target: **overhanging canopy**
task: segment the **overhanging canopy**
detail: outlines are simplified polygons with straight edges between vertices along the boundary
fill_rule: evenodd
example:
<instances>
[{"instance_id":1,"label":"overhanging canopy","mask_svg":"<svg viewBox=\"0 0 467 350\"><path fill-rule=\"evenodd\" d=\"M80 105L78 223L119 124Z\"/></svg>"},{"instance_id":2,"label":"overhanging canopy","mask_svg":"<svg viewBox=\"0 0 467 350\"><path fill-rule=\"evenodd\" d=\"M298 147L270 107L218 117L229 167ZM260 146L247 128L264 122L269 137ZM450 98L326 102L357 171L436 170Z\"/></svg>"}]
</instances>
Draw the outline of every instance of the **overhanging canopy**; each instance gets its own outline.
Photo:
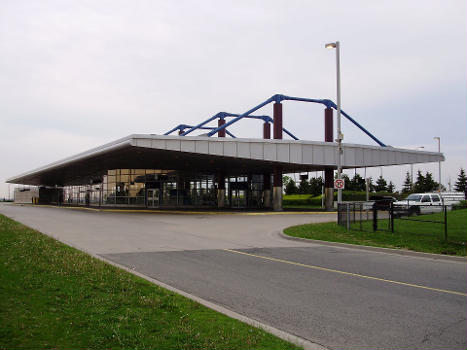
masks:
<instances>
[{"instance_id":1,"label":"overhanging canopy","mask_svg":"<svg viewBox=\"0 0 467 350\"><path fill-rule=\"evenodd\" d=\"M18 184L53 186L88 184L93 180L98 181L111 169L127 168L138 169L158 169L175 170L192 173L224 173L225 175L270 173L275 168L280 167L283 173L324 170L326 168L337 168L337 143L325 142L267 139L236 139L201 137L148 135L144 134L135 134L11 178L6 182ZM354 144L343 144L344 151L342 161L343 168L359 168L443 161L444 157L441 153Z\"/></svg>"}]
</instances>

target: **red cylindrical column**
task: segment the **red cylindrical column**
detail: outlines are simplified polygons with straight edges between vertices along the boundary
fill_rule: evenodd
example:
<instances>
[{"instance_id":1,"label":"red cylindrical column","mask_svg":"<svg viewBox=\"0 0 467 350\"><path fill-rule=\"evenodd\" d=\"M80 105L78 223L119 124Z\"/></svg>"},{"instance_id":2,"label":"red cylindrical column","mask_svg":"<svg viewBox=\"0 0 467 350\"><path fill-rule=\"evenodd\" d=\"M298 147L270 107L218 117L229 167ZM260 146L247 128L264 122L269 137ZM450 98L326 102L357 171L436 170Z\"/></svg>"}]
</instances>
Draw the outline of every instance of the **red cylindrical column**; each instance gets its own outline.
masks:
<instances>
[{"instance_id":1,"label":"red cylindrical column","mask_svg":"<svg viewBox=\"0 0 467 350\"><path fill-rule=\"evenodd\" d=\"M324 122L324 134L325 142L333 142L333 112L332 108L327 108L325 109Z\"/></svg>"},{"instance_id":2,"label":"red cylindrical column","mask_svg":"<svg viewBox=\"0 0 467 350\"><path fill-rule=\"evenodd\" d=\"M264 208L270 208L271 206L271 174L269 173L264 173L263 176L263 202ZM268 122L264 122L263 127L263 139L270 139L271 137L271 124Z\"/></svg>"},{"instance_id":3,"label":"red cylindrical column","mask_svg":"<svg viewBox=\"0 0 467 350\"><path fill-rule=\"evenodd\" d=\"M282 129L283 125L282 118L282 105L283 104L275 102L273 106L273 110L274 130L274 139L282 139Z\"/></svg>"},{"instance_id":4,"label":"red cylindrical column","mask_svg":"<svg viewBox=\"0 0 467 350\"><path fill-rule=\"evenodd\" d=\"M273 175L274 173L273 180L273 186L276 187L282 187L283 183L282 178L282 169L281 169L277 167L274 169Z\"/></svg>"},{"instance_id":5,"label":"red cylindrical column","mask_svg":"<svg viewBox=\"0 0 467 350\"><path fill-rule=\"evenodd\" d=\"M270 123L266 122L263 125L263 139L270 139L271 137L271 130Z\"/></svg>"},{"instance_id":6,"label":"red cylindrical column","mask_svg":"<svg viewBox=\"0 0 467 350\"><path fill-rule=\"evenodd\" d=\"M332 210L333 206L333 198L334 176L334 170L331 168L326 168L324 171L324 176L325 198L325 206L326 210ZM333 142L333 112L332 108L326 107L324 115L324 138L325 142Z\"/></svg>"},{"instance_id":7,"label":"red cylindrical column","mask_svg":"<svg viewBox=\"0 0 467 350\"><path fill-rule=\"evenodd\" d=\"M325 177L324 182L325 188L333 188L334 184L334 173L333 169L328 168L326 169L325 170Z\"/></svg>"},{"instance_id":8,"label":"red cylindrical column","mask_svg":"<svg viewBox=\"0 0 467 350\"><path fill-rule=\"evenodd\" d=\"M226 135L226 130L225 128L218 131L218 137L225 137ZM225 119L221 119L221 117L218 121L218 127L220 127L225 124Z\"/></svg>"}]
</instances>

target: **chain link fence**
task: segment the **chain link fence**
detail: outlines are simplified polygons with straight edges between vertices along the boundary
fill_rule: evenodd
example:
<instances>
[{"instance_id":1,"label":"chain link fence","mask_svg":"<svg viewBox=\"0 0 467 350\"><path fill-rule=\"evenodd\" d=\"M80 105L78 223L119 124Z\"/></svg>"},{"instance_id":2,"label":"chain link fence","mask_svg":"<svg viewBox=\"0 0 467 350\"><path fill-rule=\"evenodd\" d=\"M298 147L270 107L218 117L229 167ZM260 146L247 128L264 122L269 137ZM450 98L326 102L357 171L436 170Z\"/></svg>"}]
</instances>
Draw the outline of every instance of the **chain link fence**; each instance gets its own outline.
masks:
<instances>
[{"instance_id":1,"label":"chain link fence","mask_svg":"<svg viewBox=\"0 0 467 350\"><path fill-rule=\"evenodd\" d=\"M404 226L404 230L411 226L415 232L415 226L422 227L422 224L429 224L433 229L433 226L439 227L439 232L444 234L444 239L447 240L449 232L449 221L450 213L457 210L465 210L467 219L467 207L465 204L443 205L423 205L397 204L375 201L377 202L349 202L339 203L337 207L337 224L349 230L353 230L368 231L372 232L381 231L397 232L398 228ZM413 222L416 226L401 224L404 222Z\"/></svg>"}]
</instances>

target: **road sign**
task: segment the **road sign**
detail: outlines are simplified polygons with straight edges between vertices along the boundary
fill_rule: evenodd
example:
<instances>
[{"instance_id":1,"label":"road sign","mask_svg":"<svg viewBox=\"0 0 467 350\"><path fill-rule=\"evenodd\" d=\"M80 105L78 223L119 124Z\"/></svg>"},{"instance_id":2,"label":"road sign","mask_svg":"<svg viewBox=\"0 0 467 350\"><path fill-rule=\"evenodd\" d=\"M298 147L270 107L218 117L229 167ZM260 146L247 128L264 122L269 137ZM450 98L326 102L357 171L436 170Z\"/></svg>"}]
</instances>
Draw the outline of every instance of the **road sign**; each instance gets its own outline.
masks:
<instances>
[{"instance_id":1,"label":"road sign","mask_svg":"<svg viewBox=\"0 0 467 350\"><path fill-rule=\"evenodd\" d=\"M334 188L337 189L344 189L345 187L345 183L343 179L336 179L334 182Z\"/></svg>"}]
</instances>

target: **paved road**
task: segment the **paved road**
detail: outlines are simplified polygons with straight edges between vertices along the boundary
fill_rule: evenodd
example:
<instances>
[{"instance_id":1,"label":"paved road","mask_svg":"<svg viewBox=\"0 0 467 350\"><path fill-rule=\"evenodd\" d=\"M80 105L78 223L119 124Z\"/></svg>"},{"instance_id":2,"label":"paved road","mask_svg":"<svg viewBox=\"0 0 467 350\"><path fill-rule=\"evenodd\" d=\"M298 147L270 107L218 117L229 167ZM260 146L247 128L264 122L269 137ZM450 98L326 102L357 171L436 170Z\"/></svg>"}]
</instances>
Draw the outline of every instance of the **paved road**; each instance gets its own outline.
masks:
<instances>
[{"instance_id":1,"label":"paved road","mask_svg":"<svg viewBox=\"0 0 467 350\"><path fill-rule=\"evenodd\" d=\"M283 227L296 223L336 219L328 214L261 216L217 215L120 214L59 209L22 207L0 205L0 212L62 240L102 256L180 289L208 300L265 323L331 348L342 349L466 349L466 263L344 248L284 240L276 233Z\"/></svg>"}]
</instances>

